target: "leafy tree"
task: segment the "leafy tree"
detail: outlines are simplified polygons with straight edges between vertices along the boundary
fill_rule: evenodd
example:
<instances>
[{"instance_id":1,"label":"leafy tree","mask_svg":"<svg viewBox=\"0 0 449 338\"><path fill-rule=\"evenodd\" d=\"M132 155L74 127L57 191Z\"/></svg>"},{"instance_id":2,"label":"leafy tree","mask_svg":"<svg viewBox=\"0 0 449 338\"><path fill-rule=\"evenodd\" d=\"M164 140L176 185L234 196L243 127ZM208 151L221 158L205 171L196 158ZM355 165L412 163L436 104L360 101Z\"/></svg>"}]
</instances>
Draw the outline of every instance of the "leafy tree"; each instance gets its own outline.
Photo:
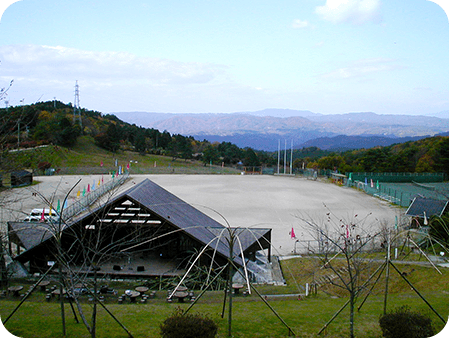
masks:
<instances>
[{"instance_id":1,"label":"leafy tree","mask_svg":"<svg viewBox=\"0 0 449 338\"><path fill-rule=\"evenodd\" d=\"M167 149L171 142L171 136L169 132L165 130L159 135L158 140L158 147L160 147L164 149Z\"/></svg>"},{"instance_id":2,"label":"leafy tree","mask_svg":"<svg viewBox=\"0 0 449 338\"><path fill-rule=\"evenodd\" d=\"M415 172L419 173L428 172L435 172L434 167L433 169L434 163L434 162L432 158L429 154L425 154L427 155L422 156L418 161L415 168Z\"/></svg>"},{"instance_id":3,"label":"leafy tree","mask_svg":"<svg viewBox=\"0 0 449 338\"><path fill-rule=\"evenodd\" d=\"M436 150L435 159L437 159L436 164L436 170L440 172L444 172L449 175L449 137L445 137L443 138L439 138L436 145L435 150Z\"/></svg>"},{"instance_id":4,"label":"leafy tree","mask_svg":"<svg viewBox=\"0 0 449 338\"><path fill-rule=\"evenodd\" d=\"M253 149L251 148L247 148L245 151L245 157L243 161L243 163L245 166L249 166L254 167L260 166L260 162L257 155Z\"/></svg>"},{"instance_id":5,"label":"leafy tree","mask_svg":"<svg viewBox=\"0 0 449 338\"><path fill-rule=\"evenodd\" d=\"M139 152L141 154L145 154L147 146L146 145L145 132L139 130L135 136L134 143L135 150Z\"/></svg>"},{"instance_id":6,"label":"leafy tree","mask_svg":"<svg viewBox=\"0 0 449 338\"><path fill-rule=\"evenodd\" d=\"M203 162L205 165L209 163L217 163L219 160L220 159L218 150L214 145L208 144L210 145L207 145L203 152Z\"/></svg>"},{"instance_id":7,"label":"leafy tree","mask_svg":"<svg viewBox=\"0 0 449 338\"><path fill-rule=\"evenodd\" d=\"M181 135L177 134L178 135L173 135L172 138L171 142L169 145L170 154L172 155L174 159L179 156L185 159L191 158L192 156L192 145L189 139Z\"/></svg>"},{"instance_id":8,"label":"leafy tree","mask_svg":"<svg viewBox=\"0 0 449 338\"><path fill-rule=\"evenodd\" d=\"M59 121L57 130L54 135L55 140L57 145L70 147L76 144L77 137L79 134L79 127L75 127L68 118L64 117Z\"/></svg>"},{"instance_id":9,"label":"leafy tree","mask_svg":"<svg viewBox=\"0 0 449 338\"><path fill-rule=\"evenodd\" d=\"M238 163L243 156L242 155L242 150L237 146L236 145L229 142L222 142L222 143L218 145L218 150L225 164L234 164Z\"/></svg>"},{"instance_id":10,"label":"leafy tree","mask_svg":"<svg viewBox=\"0 0 449 338\"><path fill-rule=\"evenodd\" d=\"M319 168L324 169L330 169L332 170L337 169L337 170L346 164L344 159L341 155L333 154L329 156L322 157L318 160L318 164Z\"/></svg>"},{"instance_id":11,"label":"leafy tree","mask_svg":"<svg viewBox=\"0 0 449 338\"><path fill-rule=\"evenodd\" d=\"M96 144L101 147L107 150L114 152L118 151L120 147L120 135L118 130L115 124L111 123L108 127L107 131L105 133L101 133L96 136L95 139Z\"/></svg>"}]
</instances>

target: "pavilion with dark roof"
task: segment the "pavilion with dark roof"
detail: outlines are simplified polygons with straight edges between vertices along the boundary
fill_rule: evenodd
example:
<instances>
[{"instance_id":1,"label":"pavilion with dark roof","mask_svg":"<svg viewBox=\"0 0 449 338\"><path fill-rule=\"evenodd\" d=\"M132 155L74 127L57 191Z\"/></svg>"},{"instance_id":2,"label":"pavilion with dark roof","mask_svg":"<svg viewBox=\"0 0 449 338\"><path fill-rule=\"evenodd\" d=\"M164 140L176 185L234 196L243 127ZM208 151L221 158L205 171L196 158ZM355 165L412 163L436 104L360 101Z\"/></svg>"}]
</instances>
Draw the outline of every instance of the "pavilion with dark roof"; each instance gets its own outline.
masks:
<instances>
[{"instance_id":1,"label":"pavilion with dark roof","mask_svg":"<svg viewBox=\"0 0 449 338\"><path fill-rule=\"evenodd\" d=\"M97 273L119 278L130 277L130 278L174 276L182 274L201 251L201 257L196 264L215 268L225 265L230 255L229 237L238 238L233 247L232 260L237 267L243 267L243 260L255 260L257 251L264 251L269 258L271 254L271 229L251 228L229 228L224 226L164 189L150 180L147 179L115 197L95 209L84 213L72 221L66 223L63 216L58 224L48 223L8 222L9 250L14 260L24 265L29 273L44 272L48 267L49 262L57 261L58 256L63 257L67 265L76 266L77 271L92 272L94 266ZM15 244L17 248L15 257L10 244Z\"/></svg>"},{"instance_id":2,"label":"pavilion with dark roof","mask_svg":"<svg viewBox=\"0 0 449 338\"><path fill-rule=\"evenodd\" d=\"M406 212L406 215L412 217L425 218L429 218L435 216L441 217L446 210L447 212L448 200L436 200L438 199L424 198L418 196L414 198Z\"/></svg>"}]
</instances>

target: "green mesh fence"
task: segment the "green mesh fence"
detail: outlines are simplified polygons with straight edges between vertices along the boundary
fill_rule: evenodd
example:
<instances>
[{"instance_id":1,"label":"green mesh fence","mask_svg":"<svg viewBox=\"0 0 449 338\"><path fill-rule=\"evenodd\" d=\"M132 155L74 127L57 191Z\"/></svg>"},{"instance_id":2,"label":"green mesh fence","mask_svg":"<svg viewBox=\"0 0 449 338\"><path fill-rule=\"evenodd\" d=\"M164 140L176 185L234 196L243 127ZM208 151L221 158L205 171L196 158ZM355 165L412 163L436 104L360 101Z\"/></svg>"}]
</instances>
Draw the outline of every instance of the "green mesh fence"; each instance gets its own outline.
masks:
<instances>
[{"instance_id":1,"label":"green mesh fence","mask_svg":"<svg viewBox=\"0 0 449 338\"><path fill-rule=\"evenodd\" d=\"M371 184L371 179L367 179L365 184L365 180L361 181L355 181L348 183L348 186L352 186L364 191L369 194L382 199L401 206L404 207L408 207L413 199L418 196L440 200L449 200L449 183L429 183L425 184L416 182L406 183L400 183L380 182L373 180Z\"/></svg>"},{"instance_id":2,"label":"green mesh fence","mask_svg":"<svg viewBox=\"0 0 449 338\"><path fill-rule=\"evenodd\" d=\"M403 183L410 183L415 182L420 183L424 183L443 182L445 179L445 173L410 173L406 172L400 173L385 173L363 172L353 172L351 173L346 173L347 176L351 175L352 181L360 181L364 182L365 179L382 182Z\"/></svg>"}]
</instances>

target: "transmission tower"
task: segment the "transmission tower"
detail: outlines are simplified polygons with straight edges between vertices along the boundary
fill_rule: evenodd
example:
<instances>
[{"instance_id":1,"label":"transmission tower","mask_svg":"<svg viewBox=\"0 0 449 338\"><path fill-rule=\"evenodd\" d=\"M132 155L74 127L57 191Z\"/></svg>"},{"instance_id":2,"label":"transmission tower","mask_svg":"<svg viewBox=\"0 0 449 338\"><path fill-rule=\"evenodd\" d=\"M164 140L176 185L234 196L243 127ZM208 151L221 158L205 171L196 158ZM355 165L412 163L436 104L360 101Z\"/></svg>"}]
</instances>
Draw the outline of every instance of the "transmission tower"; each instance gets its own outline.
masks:
<instances>
[{"instance_id":1,"label":"transmission tower","mask_svg":"<svg viewBox=\"0 0 449 338\"><path fill-rule=\"evenodd\" d=\"M79 88L78 81L76 81L75 88L74 110L74 112L73 123L75 124L77 120L80 126L80 127L82 131L82 123L80 110L79 95Z\"/></svg>"}]
</instances>

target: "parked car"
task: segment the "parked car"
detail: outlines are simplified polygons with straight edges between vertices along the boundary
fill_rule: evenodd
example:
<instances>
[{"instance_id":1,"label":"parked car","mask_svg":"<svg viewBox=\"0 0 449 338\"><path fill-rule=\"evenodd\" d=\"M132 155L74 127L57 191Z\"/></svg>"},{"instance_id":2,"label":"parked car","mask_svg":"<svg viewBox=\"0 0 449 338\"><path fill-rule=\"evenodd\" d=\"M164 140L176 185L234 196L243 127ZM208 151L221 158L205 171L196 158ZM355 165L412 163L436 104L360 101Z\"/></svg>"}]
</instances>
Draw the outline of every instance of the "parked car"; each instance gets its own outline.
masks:
<instances>
[{"instance_id":1,"label":"parked car","mask_svg":"<svg viewBox=\"0 0 449 338\"><path fill-rule=\"evenodd\" d=\"M30 215L25 218L24 221L27 222L50 222L55 223L59 221L59 215L56 210L51 210L51 216L50 213L50 208L36 208L38 209L33 209L30 213Z\"/></svg>"}]
</instances>

